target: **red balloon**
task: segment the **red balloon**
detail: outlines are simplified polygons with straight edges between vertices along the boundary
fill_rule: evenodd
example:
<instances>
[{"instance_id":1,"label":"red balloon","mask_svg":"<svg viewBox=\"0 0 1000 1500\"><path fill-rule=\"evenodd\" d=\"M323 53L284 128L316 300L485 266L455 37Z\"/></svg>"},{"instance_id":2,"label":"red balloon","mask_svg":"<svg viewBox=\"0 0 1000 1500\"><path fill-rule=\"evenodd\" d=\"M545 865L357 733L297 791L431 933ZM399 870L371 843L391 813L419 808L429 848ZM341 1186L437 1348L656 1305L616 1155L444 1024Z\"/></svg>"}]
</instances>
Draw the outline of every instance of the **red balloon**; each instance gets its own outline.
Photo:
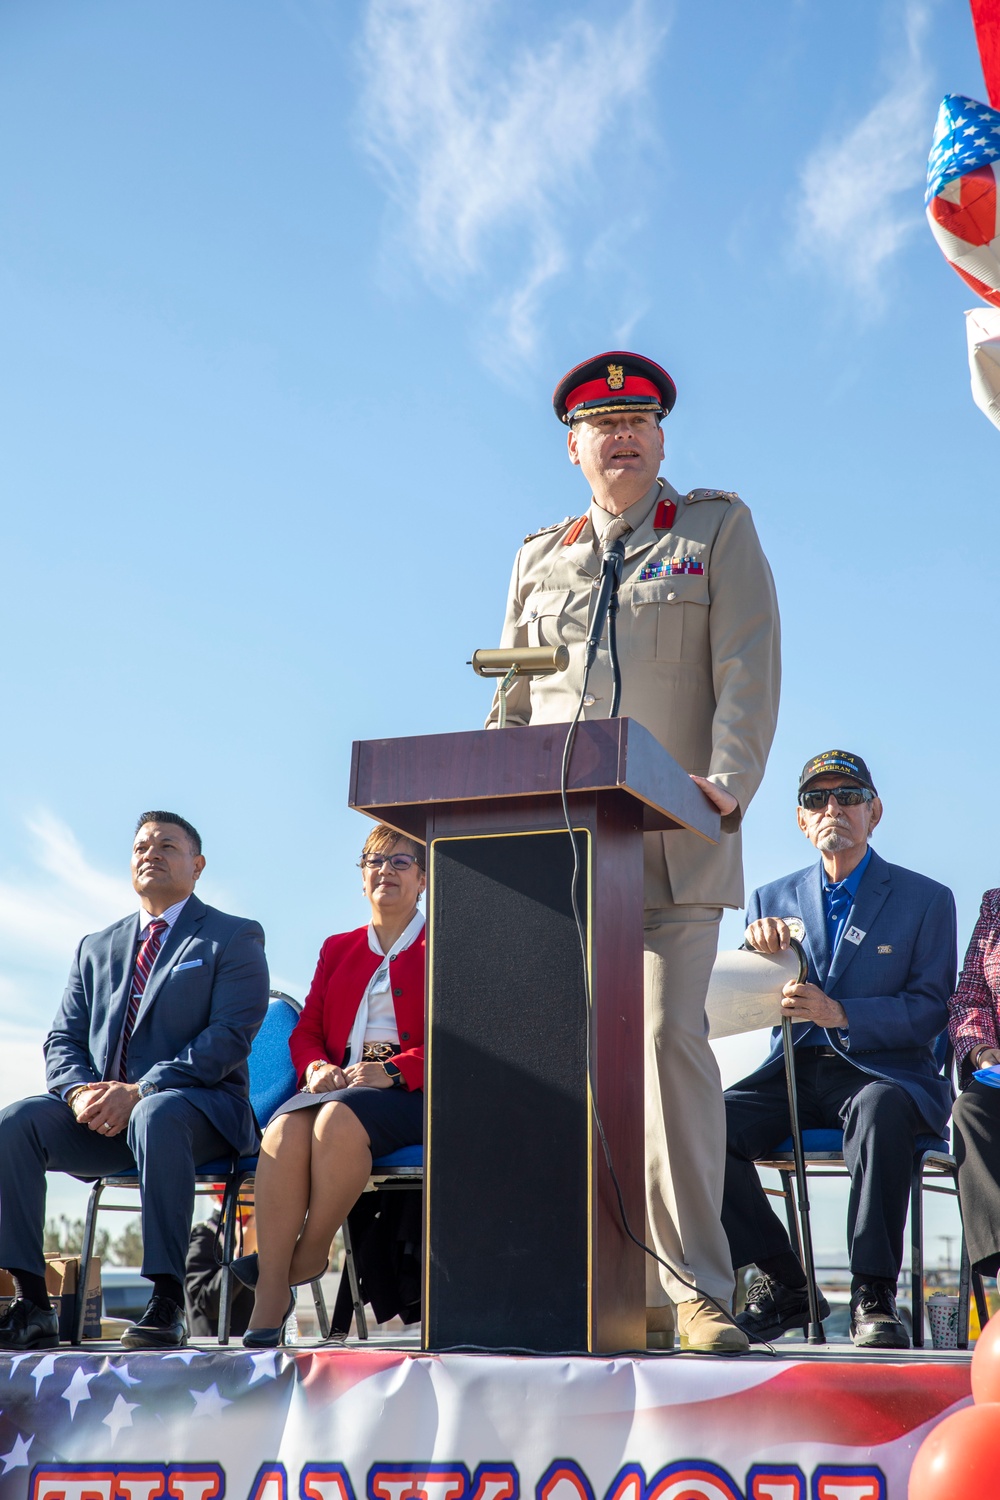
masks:
<instances>
[{"instance_id":1,"label":"red balloon","mask_svg":"<svg viewBox=\"0 0 1000 1500\"><path fill-rule=\"evenodd\" d=\"M909 1477L908 1500L975 1500L984 1500L997 1495L1000 1488L1000 1403L988 1403L962 1408L943 1420L928 1434L917 1453Z\"/></svg>"},{"instance_id":2,"label":"red balloon","mask_svg":"<svg viewBox=\"0 0 1000 1500\"><path fill-rule=\"evenodd\" d=\"M1000 1315L989 1320L977 1340L971 1364L972 1396L977 1403L1000 1402Z\"/></svg>"}]
</instances>

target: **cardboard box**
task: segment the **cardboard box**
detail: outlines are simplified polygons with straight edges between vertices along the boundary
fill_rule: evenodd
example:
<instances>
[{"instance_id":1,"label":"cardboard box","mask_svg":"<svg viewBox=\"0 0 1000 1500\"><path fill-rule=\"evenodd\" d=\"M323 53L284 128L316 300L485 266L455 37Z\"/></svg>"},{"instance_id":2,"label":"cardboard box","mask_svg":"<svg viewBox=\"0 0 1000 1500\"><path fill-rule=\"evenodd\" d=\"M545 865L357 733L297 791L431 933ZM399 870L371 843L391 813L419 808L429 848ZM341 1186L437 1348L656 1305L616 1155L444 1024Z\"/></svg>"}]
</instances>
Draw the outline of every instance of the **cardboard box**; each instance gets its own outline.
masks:
<instances>
[{"instance_id":1,"label":"cardboard box","mask_svg":"<svg viewBox=\"0 0 1000 1500\"><path fill-rule=\"evenodd\" d=\"M46 1256L46 1286L58 1316L60 1340L72 1341L74 1334L80 1264L79 1257ZM86 1313L84 1327L84 1338L101 1338L101 1322L102 1300L100 1257L91 1257L86 1294ZM0 1309L5 1308L13 1297L15 1291L12 1278L0 1269Z\"/></svg>"}]
</instances>

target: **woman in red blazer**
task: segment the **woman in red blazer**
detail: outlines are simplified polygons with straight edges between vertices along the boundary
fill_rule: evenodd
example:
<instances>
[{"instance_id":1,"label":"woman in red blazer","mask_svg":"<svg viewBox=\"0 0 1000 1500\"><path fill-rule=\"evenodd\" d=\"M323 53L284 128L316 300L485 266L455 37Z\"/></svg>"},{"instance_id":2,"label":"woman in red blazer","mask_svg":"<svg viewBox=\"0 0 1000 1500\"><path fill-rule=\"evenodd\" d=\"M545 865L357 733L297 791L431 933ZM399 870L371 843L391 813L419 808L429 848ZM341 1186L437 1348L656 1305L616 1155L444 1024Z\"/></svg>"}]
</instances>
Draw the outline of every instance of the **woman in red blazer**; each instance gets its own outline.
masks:
<instances>
[{"instance_id":1,"label":"woman in red blazer","mask_svg":"<svg viewBox=\"0 0 1000 1500\"><path fill-rule=\"evenodd\" d=\"M256 1287L255 1307L243 1343L249 1347L270 1347L280 1343L291 1308L290 1289L323 1273L333 1237L367 1184L373 1159L423 1139L423 1102L425 956L424 917L417 904L426 884L424 849L383 824L368 836L361 858L364 890L373 911L369 926L327 938L301 1015L289 1043L301 1090L268 1121L260 1150L255 1189L258 1252L233 1263L237 1277Z\"/></svg>"}]
</instances>

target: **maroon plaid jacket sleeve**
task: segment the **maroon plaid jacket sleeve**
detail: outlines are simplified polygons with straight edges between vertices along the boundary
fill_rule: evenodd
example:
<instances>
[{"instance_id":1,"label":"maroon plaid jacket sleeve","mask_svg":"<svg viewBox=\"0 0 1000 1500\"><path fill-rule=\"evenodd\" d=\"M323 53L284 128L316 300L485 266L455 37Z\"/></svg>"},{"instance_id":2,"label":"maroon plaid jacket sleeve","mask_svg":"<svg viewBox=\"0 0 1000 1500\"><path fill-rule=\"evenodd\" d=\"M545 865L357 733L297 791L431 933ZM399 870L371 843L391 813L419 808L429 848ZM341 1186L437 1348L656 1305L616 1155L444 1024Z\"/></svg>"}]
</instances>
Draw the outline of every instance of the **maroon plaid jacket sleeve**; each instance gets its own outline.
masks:
<instances>
[{"instance_id":1,"label":"maroon plaid jacket sleeve","mask_svg":"<svg viewBox=\"0 0 1000 1500\"><path fill-rule=\"evenodd\" d=\"M998 990L1000 986L1000 888L984 892L979 917L968 947L957 989L949 1003L949 1030L961 1084L967 1083L972 1070L970 1055L979 1045L1000 1048L1000 1028L998 1024Z\"/></svg>"}]
</instances>

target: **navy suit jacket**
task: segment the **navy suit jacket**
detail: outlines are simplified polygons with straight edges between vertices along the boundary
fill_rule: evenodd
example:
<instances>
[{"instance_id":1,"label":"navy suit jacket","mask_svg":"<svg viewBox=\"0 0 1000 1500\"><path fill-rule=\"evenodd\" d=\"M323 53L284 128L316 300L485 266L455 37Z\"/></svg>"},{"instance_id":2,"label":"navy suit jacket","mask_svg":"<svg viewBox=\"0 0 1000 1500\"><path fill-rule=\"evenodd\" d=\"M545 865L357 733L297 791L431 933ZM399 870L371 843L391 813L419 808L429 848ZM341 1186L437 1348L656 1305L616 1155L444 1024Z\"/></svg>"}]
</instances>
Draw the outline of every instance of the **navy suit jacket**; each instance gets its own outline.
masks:
<instances>
[{"instance_id":1,"label":"navy suit jacket","mask_svg":"<svg viewBox=\"0 0 1000 1500\"><path fill-rule=\"evenodd\" d=\"M238 1154L254 1151L259 1137L249 1101L248 1054L268 1006L269 984L262 928L255 922L226 914L204 904L192 893L158 953L147 982L130 1041L127 1058L128 1082L151 1081L160 1089L179 1090L200 1109ZM61 1095L70 1085L110 1079L113 1071L126 1014L139 930L138 912L80 941L64 995L44 1046L48 1091Z\"/></svg>"},{"instance_id":2,"label":"navy suit jacket","mask_svg":"<svg viewBox=\"0 0 1000 1500\"><path fill-rule=\"evenodd\" d=\"M947 1002L955 986L957 967L957 929L954 897L948 888L924 876L887 862L873 850L857 892L847 927L865 934L857 944L843 937L831 964L823 902L821 862L755 890L747 903L747 925L761 917L800 918L806 931L802 945L808 960L808 979L843 1006L849 1020L847 1029L829 1029L826 1034L835 1050L867 1074L899 1083L913 1099L931 1132L942 1135L953 1103L950 1083L941 1075L933 1044L947 1026ZM781 1028L774 1029L770 1055L761 1069L737 1086L746 1088L784 1068Z\"/></svg>"}]
</instances>

